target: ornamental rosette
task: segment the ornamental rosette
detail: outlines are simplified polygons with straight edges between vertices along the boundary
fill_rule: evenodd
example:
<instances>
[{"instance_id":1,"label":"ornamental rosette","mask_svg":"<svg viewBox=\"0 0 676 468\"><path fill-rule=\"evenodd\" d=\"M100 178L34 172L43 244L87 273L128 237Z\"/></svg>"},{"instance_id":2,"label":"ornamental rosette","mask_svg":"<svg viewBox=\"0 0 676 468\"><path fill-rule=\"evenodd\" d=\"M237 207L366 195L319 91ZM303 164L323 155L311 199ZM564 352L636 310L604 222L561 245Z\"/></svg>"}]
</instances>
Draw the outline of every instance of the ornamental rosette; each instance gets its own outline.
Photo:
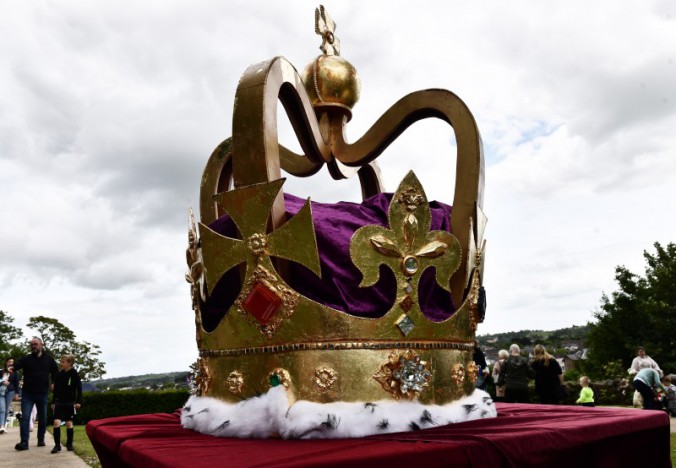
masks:
<instances>
[{"instance_id":1,"label":"ornamental rosette","mask_svg":"<svg viewBox=\"0 0 676 468\"><path fill-rule=\"evenodd\" d=\"M390 393L395 400L403 399L412 400L418 397L421 392L428 386L432 376L428 362L424 361L414 352L409 349L404 352L393 351L389 356L388 359L374 375L373 378L381 384L384 390Z\"/></svg>"},{"instance_id":2,"label":"ornamental rosette","mask_svg":"<svg viewBox=\"0 0 676 468\"><path fill-rule=\"evenodd\" d=\"M249 249L254 255L259 256L267 255L268 239L267 235L258 233L256 233L248 238L247 243Z\"/></svg>"},{"instance_id":3,"label":"ornamental rosette","mask_svg":"<svg viewBox=\"0 0 676 468\"><path fill-rule=\"evenodd\" d=\"M337 372L333 369L329 367L324 366L322 367L318 367L315 371L315 376L314 381L315 385L320 392L324 392L335 388L338 376Z\"/></svg>"}]
</instances>

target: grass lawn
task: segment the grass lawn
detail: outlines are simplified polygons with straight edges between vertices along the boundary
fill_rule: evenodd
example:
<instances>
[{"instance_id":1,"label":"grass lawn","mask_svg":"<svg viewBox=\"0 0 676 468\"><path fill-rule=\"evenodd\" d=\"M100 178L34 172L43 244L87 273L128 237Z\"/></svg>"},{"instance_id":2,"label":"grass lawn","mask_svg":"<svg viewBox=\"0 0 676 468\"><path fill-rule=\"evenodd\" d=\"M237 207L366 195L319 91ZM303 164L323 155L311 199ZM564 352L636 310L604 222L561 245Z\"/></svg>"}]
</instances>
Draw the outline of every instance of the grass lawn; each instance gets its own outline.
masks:
<instances>
[{"instance_id":1,"label":"grass lawn","mask_svg":"<svg viewBox=\"0 0 676 468\"><path fill-rule=\"evenodd\" d=\"M75 448L75 454L82 458L89 466L93 467L100 468L101 464L91 443L86 434L85 427L84 425L74 425L74 439L73 444ZM62 426L62 441L65 441L65 426ZM53 433L53 426L48 426L49 433Z\"/></svg>"}]
</instances>

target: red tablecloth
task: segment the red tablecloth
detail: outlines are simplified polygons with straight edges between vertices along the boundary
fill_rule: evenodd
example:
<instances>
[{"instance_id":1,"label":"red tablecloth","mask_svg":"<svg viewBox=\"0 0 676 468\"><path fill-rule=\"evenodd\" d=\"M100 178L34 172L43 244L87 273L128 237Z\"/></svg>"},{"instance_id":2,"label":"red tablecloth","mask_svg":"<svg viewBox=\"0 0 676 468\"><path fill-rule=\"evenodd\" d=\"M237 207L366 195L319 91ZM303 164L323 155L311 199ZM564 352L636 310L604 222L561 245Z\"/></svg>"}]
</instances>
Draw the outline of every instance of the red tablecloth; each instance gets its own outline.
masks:
<instances>
[{"instance_id":1,"label":"red tablecloth","mask_svg":"<svg viewBox=\"0 0 676 468\"><path fill-rule=\"evenodd\" d=\"M265 440L221 438L200 434L180 427L178 414L151 414L92 421L87 425L87 432L104 467L141 466L145 468L164 467L221 467L226 466L259 467L323 467L343 466L376 468L382 466L402 466L428 468L442 466L524 467L528 466L581 467L592 466L615 467L670 467L670 435L668 415L661 412L630 409L514 404L497 404L499 417L439 427L420 431L374 436L358 439L324 440Z\"/></svg>"}]
</instances>

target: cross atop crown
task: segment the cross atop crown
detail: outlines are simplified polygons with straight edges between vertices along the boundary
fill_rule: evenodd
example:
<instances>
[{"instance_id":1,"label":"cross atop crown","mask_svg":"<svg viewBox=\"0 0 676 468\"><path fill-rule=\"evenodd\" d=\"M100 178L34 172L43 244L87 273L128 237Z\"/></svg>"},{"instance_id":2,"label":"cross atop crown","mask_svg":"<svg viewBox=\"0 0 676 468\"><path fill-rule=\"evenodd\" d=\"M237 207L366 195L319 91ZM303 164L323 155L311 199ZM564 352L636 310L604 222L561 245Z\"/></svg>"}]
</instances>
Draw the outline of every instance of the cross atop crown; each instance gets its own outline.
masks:
<instances>
[{"instance_id":1,"label":"cross atop crown","mask_svg":"<svg viewBox=\"0 0 676 468\"><path fill-rule=\"evenodd\" d=\"M326 11L324 6L320 5L315 11L315 30L318 35L322 36L323 41L320 48L324 54L340 56L340 40L335 36L336 24Z\"/></svg>"}]
</instances>

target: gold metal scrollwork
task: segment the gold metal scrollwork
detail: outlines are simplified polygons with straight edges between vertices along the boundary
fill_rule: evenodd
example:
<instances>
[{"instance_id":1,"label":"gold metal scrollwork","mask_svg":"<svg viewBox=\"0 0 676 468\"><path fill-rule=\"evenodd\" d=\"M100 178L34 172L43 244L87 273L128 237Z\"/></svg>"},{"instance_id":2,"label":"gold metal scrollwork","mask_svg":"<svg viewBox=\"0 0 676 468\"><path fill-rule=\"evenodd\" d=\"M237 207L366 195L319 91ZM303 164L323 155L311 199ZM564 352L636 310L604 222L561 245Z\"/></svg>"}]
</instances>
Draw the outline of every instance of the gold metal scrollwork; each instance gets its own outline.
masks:
<instances>
[{"instance_id":1,"label":"gold metal scrollwork","mask_svg":"<svg viewBox=\"0 0 676 468\"><path fill-rule=\"evenodd\" d=\"M467 366L467 375L470 382L475 383L477 379L479 367L478 366L474 361L471 361Z\"/></svg>"},{"instance_id":2,"label":"gold metal scrollwork","mask_svg":"<svg viewBox=\"0 0 676 468\"><path fill-rule=\"evenodd\" d=\"M227 387L229 392L236 395L241 395L243 389L244 381L242 373L236 370L231 372L226 380Z\"/></svg>"},{"instance_id":3,"label":"gold metal scrollwork","mask_svg":"<svg viewBox=\"0 0 676 468\"><path fill-rule=\"evenodd\" d=\"M202 302L206 301L205 269L204 267L201 250L198 244L198 238L193 210L189 209L188 245L186 252L186 259L189 269L185 276L186 281L191 285L191 294L193 308L197 314L200 308L200 299Z\"/></svg>"},{"instance_id":4,"label":"gold metal scrollwork","mask_svg":"<svg viewBox=\"0 0 676 468\"><path fill-rule=\"evenodd\" d=\"M453 364L452 373L452 379L456 385L456 386L460 387L463 383L465 379L465 370L463 364L459 363Z\"/></svg>"},{"instance_id":5,"label":"gold metal scrollwork","mask_svg":"<svg viewBox=\"0 0 676 468\"><path fill-rule=\"evenodd\" d=\"M197 393L199 396L208 394L211 386L211 378L210 371L205 358L199 358L198 363L198 367L197 374L195 378L195 382L197 389Z\"/></svg>"}]
</instances>

